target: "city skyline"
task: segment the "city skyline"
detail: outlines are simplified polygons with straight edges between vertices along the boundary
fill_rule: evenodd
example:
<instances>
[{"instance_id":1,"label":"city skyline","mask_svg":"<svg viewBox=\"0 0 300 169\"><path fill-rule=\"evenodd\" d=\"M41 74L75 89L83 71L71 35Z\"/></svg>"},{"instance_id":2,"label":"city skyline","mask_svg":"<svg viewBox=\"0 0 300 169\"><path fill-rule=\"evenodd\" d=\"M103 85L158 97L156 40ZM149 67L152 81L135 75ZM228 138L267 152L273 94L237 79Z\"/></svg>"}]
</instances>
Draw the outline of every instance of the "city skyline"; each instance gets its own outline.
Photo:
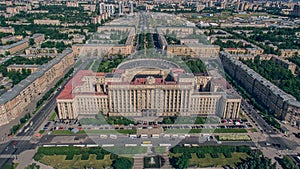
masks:
<instances>
[{"instance_id":1,"label":"city skyline","mask_svg":"<svg viewBox=\"0 0 300 169\"><path fill-rule=\"evenodd\" d=\"M27 168L111 168L118 169L167 168L204 168L208 167L227 168L291 168L296 169L300 167L300 87L300 5L298 1L217 0L189 1L162 0L158 1L97 1L93 0L73 1L69 0L39 1L5 0L0 3L0 168Z\"/></svg>"}]
</instances>

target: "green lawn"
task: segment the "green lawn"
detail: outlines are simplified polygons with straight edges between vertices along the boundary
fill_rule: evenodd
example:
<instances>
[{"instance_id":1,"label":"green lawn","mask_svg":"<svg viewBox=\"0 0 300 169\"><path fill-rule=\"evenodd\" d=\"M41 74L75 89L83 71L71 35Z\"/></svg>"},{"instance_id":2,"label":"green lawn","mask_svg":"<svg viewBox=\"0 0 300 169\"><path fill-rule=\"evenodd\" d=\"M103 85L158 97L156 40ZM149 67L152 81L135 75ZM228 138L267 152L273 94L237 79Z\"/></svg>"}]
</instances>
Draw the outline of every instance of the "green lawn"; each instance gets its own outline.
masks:
<instances>
[{"instance_id":1,"label":"green lawn","mask_svg":"<svg viewBox=\"0 0 300 169\"><path fill-rule=\"evenodd\" d=\"M114 146L116 147L106 147L105 150L106 150L113 153L118 154L124 155L128 154L132 155L130 154L145 154L147 151L147 147L143 147L139 146L135 147L120 147Z\"/></svg>"},{"instance_id":2,"label":"green lawn","mask_svg":"<svg viewBox=\"0 0 300 169\"><path fill-rule=\"evenodd\" d=\"M137 131L134 129L130 130L118 130L116 131L122 134L136 134Z\"/></svg>"},{"instance_id":3,"label":"green lawn","mask_svg":"<svg viewBox=\"0 0 300 169\"><path fill-rule=\"evenodd\" d=\"M53 135L74 135L74 133L72 131L68 130L55 130L50 133ZM75 134L86 134L84 130L82 130L77 133Z\"/></svg>"},{"instance_id":4,"label":"green lawn","mask_svg":"<svg viewBox=\"0 0 300 169\"><path fill-rule=\"evenodd\" d=\"M86 130L84 131L88 134L119 134L117 133L124 134L136 134L136 130L134 129L130 130Z\"/></svg>"},{"instance_id":5,"label":"green lawn","mask_svg":"<svg viewBox=\"0 0 300 169\"><path fill-rule=\"evenodd\" d=\"M166 152L167 151L166 147L154 147L154 152L158 154L162 154Z\"/></svg>"},{"instance_id":6,"label":"green lawn","mask_svg":"<svg viewBox=\"0 0 300 169\"><path fill-rule=\"evenodd\" d=\"M124 134L136 134L136 130L132 129L133 130L82 130L75 134L119 134L117 133ZM69 130L55 130L50 133L53 135L74 135L74 133Z\"/></svg>"},{"instance_id":7,"label":"green lawn","mask_svg":"<svg viewBox=\"0 0 300 169\"><path fill-rule=\"evenodd\" d=\"M251 139L249 135L241 135L231 134L229 135L224 135L218 136L220 135L215 136L217 140L222 141L250 141Z\"/></svg>"},{"instance_id":8,"label":"green lawn","mask_svg":"<svg viewBox=\"0 0 300 169\"><path fill-rule=\"evenodd\" d=\"M54 112L49 119L49 121L54 121L57 115L56 112Z\"/></svg>"},{"instance_id":9,"label":"green lawn","mask_svg":"<svg viewBox=\"0 0 300 169\"><path fill-rule=\"evenodd\" d=\"M251 128L250 131L253 132L257 132L257 129L255 128Z\"/></svg>"},{"instance_id":10,"label":"green lawn","mask_svg":"<svg viewBox=\"0 0 300 169\"><path fill-rule=\"evenodd\" d=\"M246 129L234 128L228 128L224 129L222 128L219 128L215 129L168 129L163 133L247 133L247 130Z\"/></svg>"},{"instance_id":11,"label":"green lawn","mask_svg":"<svg viewBox=\"0 0 300 169\"><path fill-rule=\"evenodd\" d=\"M189 159L189 165L192 166L203 167L207 167L214 166L221 167L226 165L230 165L230 166L234 167L236 162L240 162L242 158L243 159L247 158L249 156L245 153L236 152L232 153L232 158L225 158L223 154L218 152L219 158L213 158L209 155L211 154L205 154L205 158L198 158L196 154L192 154L192 157L193 158Z\"/></svg>"},{"instance_id":12,"label":"green lawn","mask_svg":"<svg viewBox=\"0 0 300 169\"><path fill-rule=\"evenodd\" d=\"M240 111L239 115L242 120L247 120L246 116Z\"/></svg>"},{"instance_id":13,"label":"green lawn","mask_svg":"<svg viewBox=\"0 0 300 169\"><path fill-rule=\"evenodd\" d=\"M110 155L105 155L104 159L102 160L96 160L96 156L97 155L94 154L90 155L88 160L81 160L81 155L75 155L73 159L71 160L65 160L66 156L65 155L45 156L42 158L40 162L46 165L51 166L55 168L63 169L78 168L82 169L86 167L91 167L99 169L103 169L112 165L112 160L110 159Z\"/></svg>"},{"instance_id":14,"label":"green lawn","mask_svg":"<svg viewBox=\"0 0 300 169\"><path fill-rule=\"evenodd\" d=\"M250 14L236 14L233 16L238 17L245 19L249 19L250 17L265 16L269 16L271 18L278 17L275 15L273 15L265 13L254 13Z\"/></svg>"}]
</instances>

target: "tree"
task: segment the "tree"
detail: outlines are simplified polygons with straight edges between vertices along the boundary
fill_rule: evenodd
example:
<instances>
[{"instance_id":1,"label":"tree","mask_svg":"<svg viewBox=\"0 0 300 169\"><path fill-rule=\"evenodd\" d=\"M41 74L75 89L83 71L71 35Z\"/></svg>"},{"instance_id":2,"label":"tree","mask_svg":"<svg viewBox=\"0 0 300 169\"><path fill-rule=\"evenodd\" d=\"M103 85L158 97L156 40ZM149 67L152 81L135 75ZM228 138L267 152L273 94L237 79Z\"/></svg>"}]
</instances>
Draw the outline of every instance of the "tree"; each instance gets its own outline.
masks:
<instances>
[{"instance_id":1,"label":"tree","mask_svg":"<svg viewBox=\"0 0 300 169\"><path fill-rule=\"evenodd\" d=\"M32 163L32 164L26 167L25 169L40 169L40 166L35 163Z\"/></svg>"},{"instance_id":2,"label":"tree","mask_svg":"<svg viewBox=\"0 0 300 169\"><path fill-rule=\"evenodd\" d=\"M3 169L14 169L13 164L7 164L3 166Z\"/></svg>"},{"instance_id":3,"label":"tree","mask_svg":"<svg viewBox=\"0 0 300 169\"><path fill-rule=\"evenodd\" d=\"M128 169L132 168L133 164L132 161L127 158L126 158L120 157L122 158L117 158L113 163L113 165L112 165L114 169Z\"/></svg>"},{"instance_id":4,"label":"tree","mask_svg":"<svg viewBox=\"0 0 300 169\"><path fill-rule=\"evenodd\" d=\"M30 38L29 41L29 45L31 46L35 44L35 42L33 38Z\"/></svg>"},{"instance_id":5,"label":"tree","mask_svg":"<svg viewBox=\"0 0 300 169\"><path fill-rule=\"evenodd\" d=\"M248 157L247 159L240 161L242 162L236 163L236 168L239 169L243 169L247 168L252 169L274 169L274 166L276 169L276 163L272 164L271 160L263 156L258 156L258 154L257 154L253 157Z\"/></svg>"},{"instance_id":6,"label":"tree","mask_svg":"<svg viewBox=\"0 0 300 169\"><path fill-rule=\"evenodd\" d=\"M186 155L184 154L181 158L180 157L176 163L176 165L177 165L179 169L184 169L188 167L188 159Z\"/></svg>"},{"instance_id":7,"label":"tree","mask_svg":"<svg viewBox=\"0 0 300 169\"><path fill-rule=\"evenodd\" d=\"M178 157L172 157L170 160L170 164L175 168L180 169L184 169L188 167L188 158L189 160L187 153L184 153L184 154Z\"/></svg>"},{"instance_id":8,"label":"tree","mask_svg":"<svg viewBox=\"0 0 300 169\"><path fill-rule=\"evenodd\" d=\"M283 158L279 160L279 162L283 169L299 169L299 168L293 161L290 157L286 156L283 157Z\"/></svg>"}]
</instances>

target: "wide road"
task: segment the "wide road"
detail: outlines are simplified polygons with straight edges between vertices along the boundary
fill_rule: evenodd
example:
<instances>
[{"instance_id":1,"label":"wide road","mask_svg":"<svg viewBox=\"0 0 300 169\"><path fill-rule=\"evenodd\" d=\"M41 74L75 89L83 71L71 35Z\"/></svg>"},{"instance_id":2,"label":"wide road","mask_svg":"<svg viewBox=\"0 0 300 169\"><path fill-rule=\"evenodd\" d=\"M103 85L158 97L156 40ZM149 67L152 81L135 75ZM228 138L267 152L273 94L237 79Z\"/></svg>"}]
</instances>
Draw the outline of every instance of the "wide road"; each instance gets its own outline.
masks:
<instances>
[{"instance_id":1,"label":"wide road","mask_svg":"<svg viewBox=\"0 0 300 169\"><path fill-rule=\"evenodd\" d=\"M244 110L249 116L251 118L256 122L257 122L258 126L260 126L260 127L262 131L260 132L264 133L264 132L268 134L277 134L277 131L262 118L253 107L253 106L248 103L248 102L243 99L242 100L242 107Z\"/></svg>"},{"instance_id":2,"label":"wide road","mask_svg":"<svg viewBox=\"0 0 300 169\"><path fill-rule=\"evenodd\" d=\"M26 124L23 128L19 130L20 132L10 141L6 143L0 145L0 154L5 154L10 155L11 158L0 159L0 168L1 168L6 164L8 164L12 162L14 158L16 158L18 154L19 154L24 151L36 148L38 144L39 140L32 138L33 137L35 132L37 132L42 123L49 118L53 111L56 106L56 98L60 93L63 89L63 87L62 88L56 91L54 95L47 100L47 101ZM74 70L76 71L72 74L74 75L80 70L82 70L92 61L88 59L84 61ZM65 80L61 86L65 86L71 76Z\"/></svg>"},{"instance_id":3,"label":"wide road","mask_svg":"<svg viewBox=\"0 0 300 169\"><path fill-rule=\"evenodd\" d=\"M247 116L256 123L258 128L262 130L258 132L260 132L268 134L278 134L276 130L261 117L262 116L258 114L257 110L254 109L253 105L249 104L244 98L242 98L241 107L242 108L245 113L246 111ZM237 94L242 95L238 92L237 92L238 90L232 86L234 90L231 90L232 95L233 94Z\"/></svg>"},{"instance_id":4,"label":"wide road","mask_svg":"<svg viewBox=\"0 0 300 169\"><path fill-rule=\"evenodd\" d=\"M175 138L173 135L167 136L161 136L158 138L140 138L132 139L125 135L121 134L116 134L113 139L109 134L106 138L103 138L99 135L88 135L68 136L67 135L68 139L64 136L45 135L40 141L40 145L47 145L45 146L54 145L77 145L96 144L100 146L111 145L124 147L125 144L135 144L139 146L145 141L151 141L152 146L155 147L159 146L161 144L171 144L172 146L179 145L183 146L185 144L194 144L202 146L207 145L247 145L255 148L255 144L251 141L226 141L218 142L212 138L212 140L208 139L208 136L201 136L191 135L187 137L181 137L184 135L177 135Z\"/></svg>"},{"instance_id":5,"label":"wide road","mask_svg":"<svg viewBox=\"0 0 300 169\"><path fill-rule=\"evenodd\" d=\"M10 154L12 158L6 159L0 159L0 168L4 166L6 163L10 163L16 155L24 151L36 148L36 144L30 142L31 138L34 134L39 128L42 123L52 114L54 109L56 106L56 98L61 91L63 89L60 89L50 98L36 114L33 118L30 119L26 126L22 127L24 128L19 130L22 131L18 133L15 138L14 138L9 142L5 144L6 146L4 150L2 148L1 154ZM67 82L65 81L64 85Z\"/></svg>"}]
</instances>

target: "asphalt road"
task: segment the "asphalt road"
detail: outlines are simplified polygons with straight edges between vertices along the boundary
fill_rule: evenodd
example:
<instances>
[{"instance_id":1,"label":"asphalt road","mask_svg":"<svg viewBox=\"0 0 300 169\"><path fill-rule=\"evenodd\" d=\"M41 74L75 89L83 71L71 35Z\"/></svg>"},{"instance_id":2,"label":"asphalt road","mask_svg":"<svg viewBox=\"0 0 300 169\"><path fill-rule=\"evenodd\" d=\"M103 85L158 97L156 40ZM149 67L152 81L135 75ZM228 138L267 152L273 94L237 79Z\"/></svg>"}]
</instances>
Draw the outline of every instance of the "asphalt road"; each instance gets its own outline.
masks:
<instances>
[{"instance_id":1,"label":"asphalt road","mask_svg":"<svg viewBox=\"0 0 300 169\"><path fill-rule=\"evenodd\" d=\"M12 140L4 145L4 151L2 148L1 154L10 154L12 158L4 159L0 159L0 168L4 166L6 163L10 163L16 155L24 151L36 148L37 145L35 143L31 143L29 139L34 135L35 131L37 131L41 124L50 116L54 109L56 105L56 99L57 95L61 92L62 89L61 89L55 93L41 109L37 113L34 117L30 119L26 126L23 127L17 135L17 137ZM25 128L26 129L29 128L26 132ZM32 126L30 125L32 122Z\"/></svg>"},{"instance_id":2,"label":"asphalt road","mask_svg":"<svg viewBox=\"0 0 300 169\"><path fill-rule=\"evenodd\" d=\"M226 141L218 142L215 140L208 140L206 136L192 136L184 138L179 137L181 136L175 137L165 137L161 136L158 138L141 138L133 139L128 137L124 135L115 135L118 137L114 138L110 138L110 136L107 136L107 138L102 138L98 135L93 135L87 136L85 135L69 137L69 139L64 141L65 137L64 136L60 136L46 135L41 139L40 144L41 145L77 145L96 144L101 146L106 145L123 146L123 148L125 144L135 144L139 145L143 144L144 141L151 141L151 143L153 147L158 147L160 143L161 144L171 144L172 146L179 145L183 146L185 144L195 144L203 146L204 145L246 145L250 146L255 147L255 144L251 141ZM76 137L78 141L74 141ZM54 139L58 142L53 141ZM72 139L74 140L69 140Z\"/></svg>"},{"instance_id":3,"label":"asphalt road","mask_svg":"<svg viewBox=\"0 0 300 169\"><path fill-rule=\"evenodd\" d=\"M249 104L245 99L242 99L241 106L242 110L246 112L247 116L249 116L251 120L252 120L256 123L258 128L261 129L260 132L268 134L277 134L277 131L262 118L254 108L253 105ZM233 89L232 93L237 94L238 94L238 90L233 87L234 91Z\"/></svg>"},{"instance_id":4,"label":"asphalt road","mask_svg":"<svg viewBox=\"0 0 300 169\"><path fill-rule=\"evenodd\" d=\"M63 89L63 87L62 87L53 95L48 100L38 112L28 121L27 125L22 128L15 138L14 138L10 141L6 143L0 144L0 154L6 154L11 156L11 158L1 159L0 160L0 168L1 168L6 164L10 163L14 160L13 159L17 157L17 155L24 151L36 148L39 142L39 140L34 140L32 141L37 141L33 143L30 141L35 132L38 131L39 128L44 121L48 119L53 112L53 111L56 106L56 98ZM75 70L74 74L73 75L77 73L79 70L83 70L92 60L88 59L82 62ZM65 85L69 80L70 79L66 79L61 86L65 86ZM25 130L29 128L27 131Z\"/></svg>"},{"instance_id":5,"label":"asphalt road","mask_svg":"<svg viewBox=\"0 0 300 169\"><path fill-rule=\"evenodd\" d=\"M258 114L256 110L255 111L252 105L251 105L243 99L242 100L242 108L244 108L244 110L249 116L251 118L256 122L261 129L262 134L263 133L272 134L277 134L277 131L270 125Z\"/></svg>"}]
</instances>

